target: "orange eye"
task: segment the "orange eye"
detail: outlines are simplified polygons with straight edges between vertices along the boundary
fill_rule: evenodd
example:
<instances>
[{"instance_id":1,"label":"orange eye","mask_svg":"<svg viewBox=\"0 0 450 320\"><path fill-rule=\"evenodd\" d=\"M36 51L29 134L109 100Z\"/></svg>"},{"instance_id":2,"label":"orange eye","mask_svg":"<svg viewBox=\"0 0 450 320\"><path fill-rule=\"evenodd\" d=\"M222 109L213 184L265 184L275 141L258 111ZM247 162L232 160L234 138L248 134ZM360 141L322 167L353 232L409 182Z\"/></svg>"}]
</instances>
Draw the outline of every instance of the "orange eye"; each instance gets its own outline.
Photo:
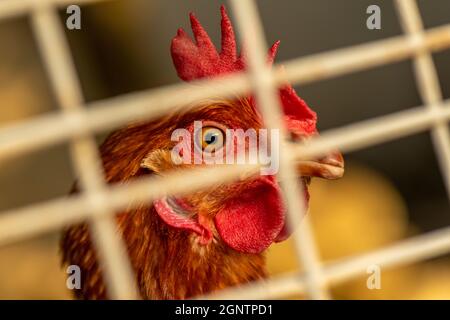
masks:
<instances>
[{"instance_id":1,"label":"orange eye","mask_svg":"<svg viewBox=\"0 0 450 320\"><path fill-rule=\"evenodd\" d=\"M202 130L200 139L199 143L204 151L212 151L217 150L223 147L224 143L224 134L222 130L216 127L208 126L207 127L203 127Z\"/></svg>"}]
</instances>

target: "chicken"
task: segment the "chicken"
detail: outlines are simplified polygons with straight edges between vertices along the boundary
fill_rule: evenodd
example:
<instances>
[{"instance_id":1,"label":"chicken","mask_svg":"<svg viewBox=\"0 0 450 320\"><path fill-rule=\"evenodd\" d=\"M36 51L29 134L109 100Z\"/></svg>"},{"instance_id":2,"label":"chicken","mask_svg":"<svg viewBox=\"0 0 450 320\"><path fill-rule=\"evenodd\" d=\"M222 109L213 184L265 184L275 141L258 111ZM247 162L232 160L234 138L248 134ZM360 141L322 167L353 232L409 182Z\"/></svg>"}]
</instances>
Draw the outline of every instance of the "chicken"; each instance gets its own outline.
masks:
<instances>
[{"instance_id":1,"label":"chicken","mask_svg":"<svg viewBox=\"0 0 450 320\"><path fill-rule=\"evenodd\" d=\"M289 235L285 222L285 214L276 179L272 174L242 179L236 183L223 184L182 197L170 196L117 214L118 230L126 243L140 293L143 299L183 299L266 277L264 252L272 243L286 239ZM171 151L176 143L170 138L175 129L183 128L188 132L192 132L192 123L201 120L204 124L200 134L194 135L194 142L204 153L212 144L218 151L226 139L224 135L227 128L256 129L263 128L262 120L251 96L232 99L211 99L186 110L182 110L154 121L131 124L112 133L105 141L100 148L107 183L123 183L144 175L164 175L169 171L192 167L192 164L178 164L174 162ZM171 53L179 77L186 81L217 76L246 69L244 59L236 54L236 44L233 29L224 7L221 7L222 49L219 54L204 29L194 15L190 16L195 42L180 28L172 41ZM75 291L78 298L93 299L106 299L107 294L95 252L92 247L87 224L69 227L64 233L61 245L64 263L78 265L82 271L82 289ZM290 85L280 88L280 97L284 110L286 125L294 138L303 139L316 135L316 115L296 93ZM304 161L298 164L303 176L300 180L303 184L305 201L309 199L308 186L311 176L319 176L332 179L343 175L343 159L339 152L335 152L319 160ZM269 51L269 62L273 62L278 46L278 41Z\"/></svg>"}]
</instances>

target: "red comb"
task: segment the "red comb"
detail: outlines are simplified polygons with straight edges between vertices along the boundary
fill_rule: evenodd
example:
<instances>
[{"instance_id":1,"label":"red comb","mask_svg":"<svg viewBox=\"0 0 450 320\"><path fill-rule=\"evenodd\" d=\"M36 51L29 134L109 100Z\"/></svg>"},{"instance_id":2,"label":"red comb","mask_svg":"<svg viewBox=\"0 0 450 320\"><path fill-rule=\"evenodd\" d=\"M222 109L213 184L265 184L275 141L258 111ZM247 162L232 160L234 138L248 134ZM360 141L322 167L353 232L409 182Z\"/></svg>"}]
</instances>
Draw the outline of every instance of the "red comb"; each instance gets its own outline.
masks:
<instances>
[{"instance_id":1,"label":"red comb","mask_svg":"<svg viewBox=\"0 0 450 320\"><path fill-rule=\"evenodd\" d=\"M195 40L195 44L182 28L178 29L177 35L173 38L171 46L171 53L174 64L178 74L182 80L187 81L241 71L245 69L245 63L244 54L237 55L236 42L232 24L227 14L225 7L221 5L221 29L222 33L221 50L219 54L209 36L195 16L191 12L190 17L191 26ZM288 85L280 89L280 98L283 106L288 129L305 134L312 134L316 132L316 115L296 93L292 87ZM272 64L276 55L280 41L276 41L268 51L268 62Z\"/></svg>"}]
</instances>

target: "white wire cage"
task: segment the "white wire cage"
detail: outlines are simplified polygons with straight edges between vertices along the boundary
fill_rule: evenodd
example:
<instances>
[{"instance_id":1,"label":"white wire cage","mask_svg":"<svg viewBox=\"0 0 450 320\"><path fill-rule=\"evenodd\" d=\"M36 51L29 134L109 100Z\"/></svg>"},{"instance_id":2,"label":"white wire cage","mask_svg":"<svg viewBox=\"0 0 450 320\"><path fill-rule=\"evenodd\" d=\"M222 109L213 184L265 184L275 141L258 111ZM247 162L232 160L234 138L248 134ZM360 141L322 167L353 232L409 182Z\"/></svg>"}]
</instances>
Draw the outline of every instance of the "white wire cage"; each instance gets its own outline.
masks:
<instances>
[{"instance_id":1,"label":"white wire cage","mask_svg":"<svg viewBox=\"0 0 450 320\"><path fill-rule=\"evenodd\" d=\"M425 30L415 0L394 0L405 35L283 62L284 70L266 65L266 43L255 0L229 0L237 21L237 26L248 48L249 71L213 80L200 80L201 86L178 84L86 104L59 17L57 8L71 4L86 4L109 0L3 0L0 4L0 19L22 15L31 15L33 30L61 112L40 116L15 125L0 128L0 160L17 156L64 141L70 141L74 167L80 179L81 192L68 198L57 199L0 213L0 245L17 241L85 220L89 221L110 297L114 299L132 299L139 298L124 244L115 231L114 213L133 204L147 203L164 195L186 193L222 182L232 181L250 169L257 172L258 166L228 166L220 168L206 168L171 174L161 180L145 177L126 185L108 186L104 181L97 147L93 135L99 131L116 128L131 121L155 118L180 106L193 105L198 101L218 94L225 96L255 92L267 127L282 128L280 108L277 96L277 87L288 80L295 85L318 81L407 59L413 59L416 82L424 105L419 107L326 131L305 145L282 141L279 177L284 181L282 191L288 212L289 224L296 225L303 206L293 165L295 159L319 156L337 148L343 151L357 150L430 129L447 192L450 198L450 136L448 126L450 118L450 100L444 102L431 53L450 48L450 24ZM303 219L300 230L293 234L297 258L303 265L303 271L224 290L201 298L244 299L276 298L300 292L313 299L330 299L328 285L347 280L365 272L368 265L375 264L386 267L408 264L450 252L450 227L424 234L373 252L324 264L319 260L308 219Z\"/></svg>"}]
</instances>

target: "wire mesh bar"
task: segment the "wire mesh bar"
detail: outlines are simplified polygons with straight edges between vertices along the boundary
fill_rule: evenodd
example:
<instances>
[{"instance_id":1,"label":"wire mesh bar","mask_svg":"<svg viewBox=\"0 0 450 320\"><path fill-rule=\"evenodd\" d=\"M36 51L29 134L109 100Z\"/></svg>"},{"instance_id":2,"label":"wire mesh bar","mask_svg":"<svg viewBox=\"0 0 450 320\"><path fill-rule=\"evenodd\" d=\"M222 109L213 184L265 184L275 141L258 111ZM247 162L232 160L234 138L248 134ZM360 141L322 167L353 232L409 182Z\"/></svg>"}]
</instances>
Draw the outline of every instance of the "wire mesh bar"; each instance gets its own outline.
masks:
<instances>
[{"instance_id":1,"label":"wire mesh bar","mask_svg":"<svg viewBox=\"0 0 450 320\"><path fill-rule=\"evenodd\" d=\"M292 144L293 152L299 159L324 155L330 151L337 148L345 152L352 151L390 141L420 132L428 129L438 122L449 121L450 109L450 99L445 104L445 108L429 110L425 107L419 107L351 124L341 128L327 130L319 137L313 138L304 145Z\"/></svg>"},{"instance_id":2,"label":"wire mesh bar","mask_svg":"<svg viewBox=\"0 0 450 320\"><path fill-rule=\"evenodd\" d=\"M303 191L299 183L293 160L288 151L288 147L284 138L286 134L282 120L282 110L278 96L278 90L272 78L270 67L267 63L265 38L259 18L255 2L251 0L230 0L231 4L237 17L238 27L243 37L243 41L246 45L247 58L251 80L254 85L256 99L267 129L280 131L280 157L280 165L277 175L280 179L283 198L287 209L288 227L292 228L300 224L300 217L304 215L306 208L302 197ZM324 299L329 297L327 290L323 288L320 268L312 233L308 222L305 218L300 229L293 234L297 258L304 266L306 274L308 294L315 299Z\"/></svg>"},{"instance_id":3,"label":"wire mesh bar","mask_svg":"<svg viewBox=\"0 0 450 320\"><path fill-rule=\"evenodd\" d=\"M423 101L429 109L438 109L442 108L442 92L440 86L437 72L430 51L424 50L417 53L414 59L414 68L417 86ZM450 131L446 122L439 121L435 123L434 127L431 132L433 142L449 199L450 199ZM423 39L424 29L418 6L415 0L396 0L396 6L404 31L413 39Z\"/></svg>"},{"instance_id":4,"label":"wire mesh bar","mask_svg":"<svg viewBox=\"0 0 450 320\"><path fill-rule=\"evenodd\" d=\"M351 151L393 140L431 127L435 122L450 119L450 100L441 111L429 111L422 107L417 108L347 126L343 128L331 130L322 135L309 145L291 145L293 154L299 159L320 156L338 147L344 151ZM39 205L11 210L0 214L0 244L9 243L8 239L17 240L42 232L48 231L66 224L80 221L88 216L86 211L92 211L88 199L73 196L68 199L58 199ZM186 172L181 175L167 176L164 181L145 178L141 181L130 182L126 187L113 187L110 194L106 189L104 197L111 199L109 205L112 210L122 210L131 203L152 201L153 197L160 197L170 194L177 195L190 188L206 188L213 185L222 180L231 181L253 169L239 166L235 167L212 168L218 172L204 174L200 171ZM59 214L64 208L66 211L64 217ZM31 224L24 226L28 220ZM35 207L36 215L32 215ZM184 183L191 180L189 184Z\"/></svg>"},{"instance_id":5,"label":"wire mesh bar","mask_svg":"<svg viewBox=\"0 0 450 320\"><path fill-rule=\"evenodd\" d=\"M417 40L410 37L400 36L390 38L333 50L283 62L285 66L285 76L292 84L302 84L314 82L361 71L387 64L401 61L411 57L424 50L439 51L449 48L448 43L450 39L450 25L446 25L433 28L426 31L421 39Z\"/></svg>"},{"instance_id":6,"label":"wire mesh bar","mask_svg":"<svg viewBox=\"0 0 450 320\"><path fill-rule=\"evenodd\" d=\"M17 241L70 224L77 223L93 215L104 215L105 213L94 210L98 204L94 199L103 198L108 198L107 207L108 213L136 207L167 195L182 195L222 183L232 182L250 174L259 172L257 165L229 165L217 167L211 167L199 169L185 170L168 174L163 177L144 177L124 185L113 185L106 189L101 191L73 195L68 198L57 199L6 212L0 213L0 246L13 241Z\"/></svg>"},{"instance_id":7,"label":"wire mesh bar","mask_svg":"<svg viewBox=\"0 0 450 320\"><path fill-rule=\"evenodd\" d=\"M392 140L398 137L413 133L432 125L438 119L450 119L450 108L445 108L441 114L427 111L423 111L423 107L416 110L408 110L397 114L367 121L341 129L337 129L323 135L314 143L308 146L292 146L298 158L318 156L339 146L343 150L349 151ZM130 202L136 201L136 194L142 194L140 201L144 201L151 195L160 190L165 190L165 193L158 195L174 194L182 192L183 188L189 188L190 185L182 184L186 181L196 181L199 188L205 188L228 177L233 179L244 173L247 168L237 169L237 171L228 172L229 168L214 168L217 172L217 179L213 179L214 175L204 175L196 173L187 173L180 176L168 177L169 182L161 181L154 182L143 180L143 182L131 182L129 188L133 191L128 193L129 197L126 197L127 193L123 192L120 196L116 193L106 194L108 198L114 199L119 198L123 200L117 202L117 207L110 203L111 207L116 210L120 210ZM32 225L33 230L41 228L45 231L50 230L54 224L62 219L57 215L58 209L53 210L52 208L65 208L70 212L74 205L71 199L63 199L61 200L54 200L45 205L40 209L35 210L42 213L55 211L55 215L40 219L38 214L33 220L33 208L17 209L0 215L0 243L13 236L14 230L20 229L23 222L36 220ZM211 177L212 181L203 183L204 177ZM81 211L89 209L88 205L84 205ZM72 222L71 218L66 217L67 223ZM14 224L15 216L18 221ZM57 227L62 224L56 223ZM24 215L23 219L18 218Z\"/></svg>"},{"instance_id":8,"label":"wire mesh bar","mask_svg":"<svg viewBox=\"0 0 450 320\"><path fill-rule=\"evenodd\" d=\"M292 151L298 159L320 156L339 147L343 151L350 151L379 144L428 129L437 121L450 120L450 101L446 101L445 107L438 111L430 111L422 107L404 111L354 124L341 128L328 131L317 138L309 145L299 145L291 144ZM0 213L0 245L10 241L24 239L30 232L30 236L57 228L70 223L78 222L87 217L87 211L93 211L90 202L84 197L72 196L67 199L63 198L44 203ZM147 178L142 178L138 181L131 182L125 187L112 187L112 191L106 190L104 197L112 200L108 202L110 209L116 211L124 209L130 203L151 201L155 197L180 194L184 191L211 187L221 181L233 181L252 168L238 166L237 168L210 168L205 173L199 172L186 172L180 175L169 175L163 180L154 180ZM65 209L65 215L61 216L58 212ZM27 227L23 226L27 221L31 222ZM253 168L253 172L257 172L257 169Z\"/></svg>"},{"instance_id":9,"label":"wire mesh bar","mask_svg":"<svg viewBox=\"0 0 450 320\"><path fill-rule=\"evenodd\" d=\"M77 80L75 68L70 57L70 52L63 33L56 10L51 7L38 7L32 14L32 24L41 54L59 105L65 113L71 113L78 112L83 102L81 88ZM107 283L106 288L111 298L118 299L130 299L137 298L134 278L129 261L127 258L125 245L116 231L115 216L106 214L102 217L96 216L89 221L93 243L100 258L99 263ZM80 179L80 188L90 194L101 191L104 187L101 162L99 157L96 143L93 137L84 135L74 139L71 144L71 154L76 172ZM96 210L104 211L106 198L97 198Z\"/></svg>"},{"instance_id":10,"label":"wire mesh bar","mask_svg":"<svg viewBox=\"0 0 450 320\"><path fill-rule=\"evenodd\" d=\"M371 120L344 128L335 130L323 135L314 143L308 146L292 146L298 158L318 156L338 147L347 151L361 148L392 140L398 137L413 133L432 125L437 119L450 119L450 108L443 110L442 114L423 111L423 107L416 110L410 110L375 120ZM128 186L133 192L116 194L107 194L108 198L114 199L119 198L123 200L110 203L111 207L116 210L120 210L130 202L136 201L136 194L142 195L139 201L144 201L156 192L159 196L180 193L192 184L187 185L182 181L196 181L199 189L208 187L226 178L235 179L245 172L248 168L216 168L212 170L217 170L216 179L210 173L205 175L201 173L186 173L180 176L167 176L168 182L162 181L152 182L146 179L141 182L133 182ZM33 210L23 209L17 209L9 213L0 214L0 243L12 235L13 230L20 229L23 222L37 220L31 226L36 229L43 224L44 231L50 230L53 223L60 220L57 214L53 217L49 216L41 220L38 215L34 219L30 216ZM58 211L52 209L56 204L56 208L65 208L72 211L72 205L71 199L63 200L53 200L37 211L47 212ZM206 177L211 177L210 181L203 182ZM15 216L18 220L17 225L13 223ZM85 205L82 210L91 209ZM67 217L67 224L73 220ZM26 218L18 219L25 213ZM164 190L164 193L158 193L158 190ZM50 227L44 226L49 223Z\"/></svg>"},{"instance_id":11,"label":"wire mesh bar","mask_svg":"<svg viewBox=\"0 0 450 320\"><path fill-rule=\"evenodd\" d=\"M0 19L10 18L11 17L15 17L23 14L23 15L27 14L32 6L32 1L26 0L9 0L5 1L0 1Z\"/></svg>"}]
</instances>

